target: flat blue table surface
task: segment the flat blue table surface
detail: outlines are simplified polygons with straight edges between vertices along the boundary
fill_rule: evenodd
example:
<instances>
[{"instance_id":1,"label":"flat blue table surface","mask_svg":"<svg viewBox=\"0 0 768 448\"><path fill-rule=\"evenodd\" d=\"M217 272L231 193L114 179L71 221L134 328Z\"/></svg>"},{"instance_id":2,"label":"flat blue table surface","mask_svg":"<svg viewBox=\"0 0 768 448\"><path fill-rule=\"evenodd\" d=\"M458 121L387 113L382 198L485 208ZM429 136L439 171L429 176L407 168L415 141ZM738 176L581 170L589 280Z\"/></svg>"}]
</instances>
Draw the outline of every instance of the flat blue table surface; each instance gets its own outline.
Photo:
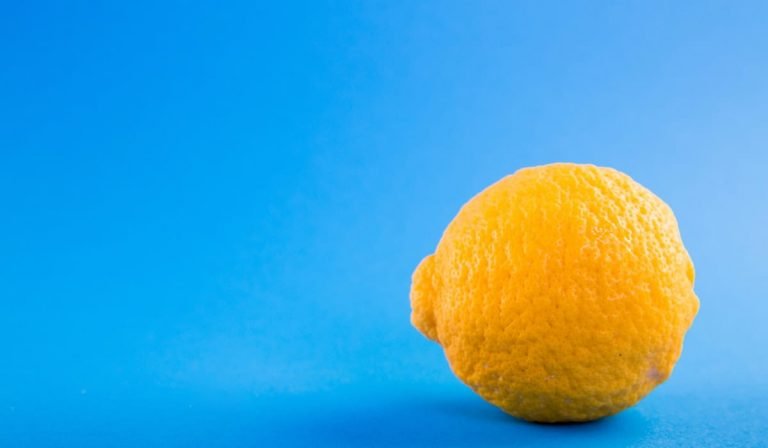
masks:
<instances>
[{"instance_id":1,"label":"flat blue table surface","mask_svg":"<svg viewBox=\"0 0 768 448\"><path fill-rule=\"evenodd\" d=\"M357 2L242 2L215 5L202 2L7 2L0 21L0 446L50 447L159 446L165 447L316 446L768 446L768 303L765 285L768 274L768 150L768 39L765 2ZM593 163L622 169L671 204L697 270L696 289L702 304L672 377L638 405L615 416L590 424L538 425L516 421L480 399L452 376L441 350L409 325L410 273L422 257L434 250L442 231L465 201L494 181L522 167L557 161Z\"/></svg>"}]
</instances>

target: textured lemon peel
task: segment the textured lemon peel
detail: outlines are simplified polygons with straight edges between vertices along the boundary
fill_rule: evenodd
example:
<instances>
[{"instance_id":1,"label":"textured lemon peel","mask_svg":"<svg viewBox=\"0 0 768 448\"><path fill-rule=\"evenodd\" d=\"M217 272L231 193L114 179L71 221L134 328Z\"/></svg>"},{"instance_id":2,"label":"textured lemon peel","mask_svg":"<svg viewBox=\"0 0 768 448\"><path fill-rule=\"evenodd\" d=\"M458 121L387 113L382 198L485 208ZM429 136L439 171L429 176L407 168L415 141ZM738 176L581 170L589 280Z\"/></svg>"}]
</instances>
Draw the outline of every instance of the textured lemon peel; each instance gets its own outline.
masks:
<instances>
[{"instance_id":1,"label":"textured lemon peel","mask_svg":"<svg viewBox=\"0 0 768 448\"><path fill-rule=\"evenodd\" d=\"M592 420L621 411L637 402L668 377L682 349L683 338L700 306L693 290L694 268L680 238L676 219L667 205L648 190L616 170L588 165L555 164L524 169L495 183L469 201L448 226L434 254L427 256L414 271L411 293L413 325L426 336L442 345L454 374L484 398L512 415L528 420L547 422Z\"/></svg>"}]
</instances>

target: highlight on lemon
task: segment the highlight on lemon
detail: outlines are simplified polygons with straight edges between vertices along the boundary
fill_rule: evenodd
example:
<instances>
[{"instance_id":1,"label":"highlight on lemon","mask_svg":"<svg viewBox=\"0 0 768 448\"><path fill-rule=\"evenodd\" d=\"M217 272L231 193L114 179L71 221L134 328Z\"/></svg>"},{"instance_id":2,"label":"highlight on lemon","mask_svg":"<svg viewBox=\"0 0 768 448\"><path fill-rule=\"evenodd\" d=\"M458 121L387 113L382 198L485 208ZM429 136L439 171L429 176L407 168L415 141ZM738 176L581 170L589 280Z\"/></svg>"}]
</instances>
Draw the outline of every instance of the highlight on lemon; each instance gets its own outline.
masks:
<instances>
[{"instance_id":1,"label":"highlight on lemon","mask_svg":"<svg viewBox=\"0 0 768 448\"><path fill-rule=\"evenodd\" d=\"M492 185L467 202L446 229L434 253L425 257L413 273L411 290L412 324L424 335L441 345L455 375L488 402L519 418L539 422L589 421L613 414L635 404L669 376L682 351L684 336L698 311L699 301L694 291L694 267L682 241L675 216L667 204L625 174L610 168L564 163L522 169Z\"/></svg>"}]
</instances>

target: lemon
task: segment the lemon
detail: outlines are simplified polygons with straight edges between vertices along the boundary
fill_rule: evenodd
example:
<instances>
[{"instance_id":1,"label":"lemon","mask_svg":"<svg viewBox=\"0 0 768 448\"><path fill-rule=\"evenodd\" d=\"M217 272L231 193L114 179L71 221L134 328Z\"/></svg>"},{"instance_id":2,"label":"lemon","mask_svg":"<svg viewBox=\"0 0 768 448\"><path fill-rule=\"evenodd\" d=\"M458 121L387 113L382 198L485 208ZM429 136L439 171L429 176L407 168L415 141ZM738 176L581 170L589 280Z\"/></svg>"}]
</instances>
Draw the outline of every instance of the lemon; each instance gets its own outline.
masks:
<instances>
[{"instance_id":1,"label":"lemon","mask_svg":"<svg viewBox=\"0 0 768 448\"><path fill-rule=\"evenodd\" d=\"M411 292L412 322L424 335L442 345L453 372L479 395L513 416L530 421L545 422L588 421L608 416L633 405L668 378L681 353L684 336L698 311L699 302L694 290L694 267L681 239L674 213L661 199L623 173L610 168L564 163L522 169L492 185L465 204L444 232L435 252L423 259L413 274Z\"/></svg>"}]
</instances>

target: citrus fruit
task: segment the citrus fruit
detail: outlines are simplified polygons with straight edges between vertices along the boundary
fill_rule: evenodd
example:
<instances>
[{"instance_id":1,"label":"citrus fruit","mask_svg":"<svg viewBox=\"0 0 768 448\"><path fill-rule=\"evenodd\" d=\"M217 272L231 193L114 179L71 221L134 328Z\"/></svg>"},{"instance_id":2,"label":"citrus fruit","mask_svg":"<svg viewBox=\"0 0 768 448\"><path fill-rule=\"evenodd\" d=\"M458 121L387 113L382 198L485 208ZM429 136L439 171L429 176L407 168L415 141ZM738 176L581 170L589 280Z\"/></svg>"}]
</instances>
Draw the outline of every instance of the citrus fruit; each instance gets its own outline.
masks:
<instances>
[{"instance_id":1,"label":"citrus fruit","mask_svg":"<svg viewBox=\"0 0 768 448\"><path fill-rule=\"evenodd\" d=\"M427 337L441 344L454 374L482 397L512 415L529 421L546 422L587 421L611 415L633 405L668 378L681 353L684 337L698 310L699 302L694 290L694 267L681 239L674 213L661 199L623 173L610 168L564 163L522 169L487 188L465 204L444 232L435 252L423 259L413 274L411 292L412 324Z\"/></svg>"}]
</instances>

